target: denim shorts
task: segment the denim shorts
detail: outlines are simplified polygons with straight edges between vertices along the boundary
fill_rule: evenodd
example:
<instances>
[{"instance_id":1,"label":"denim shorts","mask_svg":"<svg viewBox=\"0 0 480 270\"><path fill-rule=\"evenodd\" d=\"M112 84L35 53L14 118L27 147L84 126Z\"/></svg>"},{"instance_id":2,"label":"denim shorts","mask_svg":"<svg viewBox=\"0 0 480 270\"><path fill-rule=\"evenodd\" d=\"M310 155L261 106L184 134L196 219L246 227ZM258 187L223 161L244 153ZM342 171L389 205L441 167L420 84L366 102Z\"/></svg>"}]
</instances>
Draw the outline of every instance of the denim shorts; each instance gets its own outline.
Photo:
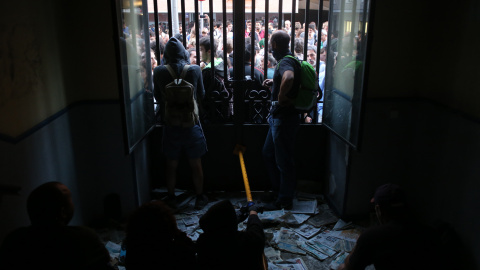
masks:
<instances>
[{"instance_id":1,"label":"denim shorts","mask_svg":"<svg viewBox=\"0 0 480 270\"><path fill-rule=\"evenodd\" d=\"M165 156L169 159L175 160L179 159L183 150L189 159L196 159L202 157L207 151L206 139L205 139L203 131L200 125L196 125L191 128L174 127L168 126L164 126L163 131L162 150Z\"/></svg>"}]
</instances>

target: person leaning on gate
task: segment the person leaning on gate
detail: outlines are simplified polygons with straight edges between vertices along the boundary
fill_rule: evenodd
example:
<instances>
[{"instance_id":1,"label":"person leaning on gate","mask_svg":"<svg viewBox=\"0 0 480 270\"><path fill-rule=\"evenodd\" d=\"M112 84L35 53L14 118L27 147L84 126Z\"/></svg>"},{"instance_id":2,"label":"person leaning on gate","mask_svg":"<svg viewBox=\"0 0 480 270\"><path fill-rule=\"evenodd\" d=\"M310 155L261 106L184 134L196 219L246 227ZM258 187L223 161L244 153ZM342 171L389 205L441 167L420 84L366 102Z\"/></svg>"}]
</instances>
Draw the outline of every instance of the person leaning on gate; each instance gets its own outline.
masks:
<instances>
[{"instance_id":1,"label":"person leaning on gate","mask_svg":"<svg viewBox=\"0 0 480 270\"><path fill-rule=\"evenodd\" d=\"M198 107L197 102L202 100L205 94L200 67L196 65L187 66L189 61L189 54L178 39L172 38L166 43L164 58L165 62L165 66L158 66L154 71L154 94L161 107L162 119L166 120L163 129L163 134L162 149L167 159L166 174L166 179L168 192L167 203L171 208L176 208L177 204L174 192L176 179L176 172L181 154L185 152L192 169L192 176L196 194L195 209L201 209L208 203L208 199L203 190L203 172L201 158L207 151L206 139L205 139L198 115ZM184 80L193 86L194 92L189 98L190 104L179 104L179 100L171 100L176 92L169 92L169 87L174 81L174 77L172 73L178 78L185 73ZM180 106L172 106L178 104Z\"/></svg>"},{"instance_id":2,"label":"person leaning on gate","mask_svg":"<svg viewBox=\"0 0 480 270\"><path fill-rule=\"evenodd\" d=\"M268 117L269 128L263 149L263 155L271 182L274 196L274 203L265 205L265 210L291 209L293 205L293 201L296 185L296 180L294 160L294 146L297 132L299 125L299 113L293 105L292 100L298 93L298 87L300 84L300 76L301 68L298 60L285 56L294 54L289 50L290 36L283 30L279 30L273 33L270 42L273 56L278 62L274 74L273 79L268 79L264 81L263 86L272 87L272 105L269 118Z\"/></svg>"}]
</instances>

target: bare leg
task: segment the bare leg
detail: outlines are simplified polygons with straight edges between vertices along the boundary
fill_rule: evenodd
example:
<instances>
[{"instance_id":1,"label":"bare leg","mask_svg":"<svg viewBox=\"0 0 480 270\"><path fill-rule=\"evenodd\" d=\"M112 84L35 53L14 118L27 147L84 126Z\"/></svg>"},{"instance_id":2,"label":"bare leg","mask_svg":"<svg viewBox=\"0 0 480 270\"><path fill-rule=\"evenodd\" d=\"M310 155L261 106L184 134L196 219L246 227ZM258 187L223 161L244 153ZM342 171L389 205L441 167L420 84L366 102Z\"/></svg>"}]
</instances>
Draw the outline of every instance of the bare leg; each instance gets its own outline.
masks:
<instances>
[{"instance_id":1,"label":"bare leg","mask_svg":"<svg viewBox=\"0 0 480 270\"><path fill-rule=\"evenodd\" d=\"M174 195L175 186L176 180L176 172L178 165L178 160L173 160L167 159L166 165L167 163L166 170L166 183L169 196L170 195Z\"/></svg>"},{"instance_id":2,"label":"bare leg","mask_svg":"<svg viewBox=\"0 0 480 270\"><path fill-rule=\"evenodd\" d=\"M192 176L195 188L196 194L199 195L203 193L203 171L202 167L201 158L197 158L199 159L190 159L189 161L192 171Z\"/></svg>"}]
</instances>

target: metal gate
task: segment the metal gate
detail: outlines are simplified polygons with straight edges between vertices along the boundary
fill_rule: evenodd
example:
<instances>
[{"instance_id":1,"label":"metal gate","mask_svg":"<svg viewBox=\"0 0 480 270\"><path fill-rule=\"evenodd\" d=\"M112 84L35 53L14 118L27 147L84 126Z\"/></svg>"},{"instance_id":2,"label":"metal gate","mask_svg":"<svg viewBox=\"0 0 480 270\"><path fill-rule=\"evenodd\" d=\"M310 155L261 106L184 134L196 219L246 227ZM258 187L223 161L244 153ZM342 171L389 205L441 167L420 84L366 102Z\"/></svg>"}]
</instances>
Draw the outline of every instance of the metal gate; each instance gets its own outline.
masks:
<instances>
[{"instance_id":1,"label":"metal gate","mask_svg":"<svg viewBox=\"0 0 480 270\"><path fill-rule=\"evenodd\" d=\"M231 74L224 69L223 76L226 87L225 91L213 90L206 92L206 102L208 109L206 125L234 125L240 129L244 125L265 125L270 106L271 92L254 83L254 77L245 76L246 71L253 75L257 68L252 65L245 69L246 58L244 54L246 43L255 44L257 35L252 25L257 22L264 26L263 55L263 65L258 68L264 77L268 76L269 49L268 30L285 29L289 21L291 38L290 50L305 60L313 61L318 75L324 70L323 100L318 100L317 107L311 114L313 120L309 125L321 125L326 127L345 142L355 148L359 145L359 133L363 113L364 85L367 85L368 57L370 50L367 28L372 28L372 0L338 0L334 1L320 0L210 0L206 1L186 0L113 0L116 8L117 50L119 58L118 73L121 74L119 84L123 86L120 96L124 104L123 112L128 153L132 152L136 144L144 138L159 122L154 110L153 97L152 73L141 70L152 68L149 61L143 67L141 61L151 58L150 50L144 50L151 42L155 45L154 57L157 63L161 63L161 39L164 38L166 43L169 37L177 35L183 39L183 45L187 46L188 31L187 26L193 24L190 32L198 33L196 39L201 35L201 25L206 24L211 45L216 41L214 23L221 21L224 27L216 31L224 38L219 42L223 50L220 57L226 64L228 56L225 50L229 45L228 37L232 37L233 51L231 57L233 64ZM315 48L309 48L309 35L305 32L302 38L298 38L300 29L304 28L308 32L312 21L317 31L317 42ZM197 41L193 50L196 54L196 62L200 64L200 47ZM328 34L326 47L321 40L323 33L322 29ZM228 20L233 23L233 34L227 33ZM255 63L256 58L255 54L250 54L250 63ZM210 58L215 60L216 52L212 49ZM327 52L322 61L322 50ZM324 22L328 22L327 28L323 29ZM316 52L312 58L309 50ZM299 122L305 123L304 118L299 118ZM209 6L203 11L203 4ZM325 68L320 64L324 60Z\"/></svg>"},{"instance_id":2,"label":"metal gate","mask_svg":"<svg viewBox=\"0 0 480 270\"><path fill-rule=\"evenodd\" d=\"M223 51L222 60L225 65L228 57L226 50L229 36L227 22L233 22L233 71L231 75L225 67L223 77L228 92L214 90L206 93L206 103L209 109L208 113L208 124L265 124L270 107L271 93L270 89L255 87L253 76L245 76L245 54L237 52L245 52L245 42L252 44L258 44L260 40L256 40L256 27L250 27L250 33L247 29L249 20L252 25L258 22L263 24L264 29L263 50L263 66L257 68L254 64L250 65L250 74L255 74L255 69L260 69L266 79L267 78L269 57L268 26L276 21L277 29L285 29L285 17L289 17L291 26L300 21L302 25L313 21L319 26L323 20L323 0L316 4L315 16L311 16L310 0L305 0L305 8L301 14L290 12L284 15L284 0L276 2L275 10L271 12L270 7L271 3L267 1L252 0L248 1L242 0L208 0L208 8L204 14L202 6L206 1L173 0L159 1L153 1L155 27L156 57L160 63L162 30L159 26L159 18L162 14L158 6L165 3L168 13L168 25L165 30L170 36L181 35L186 49L189 32L188 25L195 24L190 32L201 33L201 25L206 24L209 30L210 45L218 42L215 36L215 31L219 32L215 24L221 22L223 26L220 32ZM200 63L200 57L199 34L196 34L196 63ZM308 34L304 34L303 56L307 55ZM296 0L292 0L287 11L298 11ZM316 53L316 71L319 72L320 58L320 53ZM313 123L318 123L318 110L313 110ZM194 7L193 14L188 12L186 4L192 5L192 1ZM257 58L255 54L251 53L250 63L256 63ZM217 52L211 49L211 59L215 59ZM291 36L296 37L295 27L291 27ZM291 38L291 48L295 48L295 38ZM320 52L321 42L317 42L316 51ZM245 9L249 6L251 7L250 12ZM178 21L175 16L171 14L178 14ZM180 9L178 10L178 2L180 2ZM216 69L214 64L211 69Z\"/></svg>"}]
</instances>

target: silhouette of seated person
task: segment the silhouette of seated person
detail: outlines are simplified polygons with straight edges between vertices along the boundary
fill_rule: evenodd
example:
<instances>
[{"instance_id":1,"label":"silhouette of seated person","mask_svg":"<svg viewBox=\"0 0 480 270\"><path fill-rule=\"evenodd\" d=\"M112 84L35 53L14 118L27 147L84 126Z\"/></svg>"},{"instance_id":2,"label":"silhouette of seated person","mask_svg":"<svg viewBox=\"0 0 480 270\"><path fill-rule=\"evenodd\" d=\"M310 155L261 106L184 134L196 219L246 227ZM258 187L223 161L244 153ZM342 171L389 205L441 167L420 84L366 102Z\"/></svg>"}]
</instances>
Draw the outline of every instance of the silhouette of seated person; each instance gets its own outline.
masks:
<instances>
[{"instance_id":1,"label":"silhouette of seated person","mask_svg":"<svg viewBox=\"0 0 480 270\"><path fill-rule=\"evenodd\" d=\"M439 252L439 241L433 229L426 226L416 221L407 206L405 191L397 185L393 184L386 184L377 188L371 201L375 206L375 211L380 224L379 226L372 227L364 231L359 237L353 250L350 255L346 258L345 263L339 266L338 270L362 269L373 264L376 270L393 270L408 269L412 270L421 269L440 269L438 256Z\"/></svg>"},{"instance_id":2,"label":"silhouette of seated person","mask_svg":"<svg viewBox=\"0 0 480 270\"><path fill-rule=\"evenodd\" d=\"M208 269L212 270L219 269L247 269L252 270L259 269L263 269L263 253L265 237L262 224L257 214L257 209L255 205L248 209L249 216L246 231L238 231L238 224L235 209L229 200L223 200L210 208L200 219L200 226L204 233L200 235L197 241L197 258L200 269Z\"/></svg>"},{"instance_id":3,"label":"silhouette of seated person","mask_svg":"<svg viewBox=\"0 0 480 270\"><path fill-rule=\"evenodd\" d=\"M127 270L144 269L196 269L195 247L193 241L183 232L178 229L175 217L173 215L170 208L164 203L160 201L152 201L144 204L134 211L127 224L125 241L126 249L125 265Z\"/></svg>"},{"instance_id":4,"label":"silhouette of seated person","mask_svg":"<svg viewBox=\"0 0 480 270\"><path fill-rule=\"evenodd\" d=\"M11 269L113 269L110 263L110 255L96 233L89 228L78 226L67 226L75 213L70 190L63 184L59 182L49 182L41 185L32 191L27 200L27 211L31 222L30 226L17 229L8 235L0 248L0 269L6 270Z\"/></svg>"}]
</instances>

